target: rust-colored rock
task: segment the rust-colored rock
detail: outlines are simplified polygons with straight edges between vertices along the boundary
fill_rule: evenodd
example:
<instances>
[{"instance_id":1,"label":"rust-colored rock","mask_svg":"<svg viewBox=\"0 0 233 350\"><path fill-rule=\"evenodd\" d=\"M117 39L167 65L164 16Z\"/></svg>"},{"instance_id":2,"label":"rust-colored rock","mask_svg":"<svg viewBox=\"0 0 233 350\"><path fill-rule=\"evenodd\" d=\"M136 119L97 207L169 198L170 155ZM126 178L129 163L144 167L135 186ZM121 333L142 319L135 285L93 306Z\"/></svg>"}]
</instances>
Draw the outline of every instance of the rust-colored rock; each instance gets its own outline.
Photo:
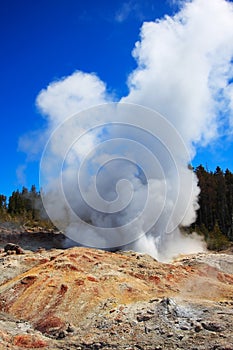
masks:
<instances>
[{"instance_id":1,"label":"rust-colored rock","mask_svg":"<svg viewBox=\"0 0 233 350\"><path fill-rule=\"evenodd\" d=\"M14 345L15 345L21 348L28 349L34 349L43 348L47 347L48 343L43 340L42 340L37 337L29 335L18 335L14 337Z\"/></svg>"},{"instance_id":2,"label":"rust-colored rock","mask_svg":"<svg viewBox=\"0 0 233 350\"><path fill-rule=\"evenodd\" d=\"M7 256L2 252L2 283L0 287L0 308L3 313L29 324L31 328L22 324L23 331L16 333L2 328L0 319L0 335L3 343L9 345L12 349L31 348L61 349L101 349L124 348L123 344L136 348L150 349L155 342L161 343L164 349L180 348L189 349L188 335L192 338L194 333L198 341L205 343L204 338L217 341L222 347L226 338L231 341L225 333L232 327L227 323L233 320L233 278L229 262L233 262L231 255L212 254L211 260L209 254L186 257L169 264L161 263L149 256L132 252L111 253L99 250L75 247L65 250L41 250L36 253L26 251L24 255ZM213 332L224 335L214 337ZM204 312L206 305L208 312ZM216 325L208 328L207 325Z\"/></svg>"}]
</instances>

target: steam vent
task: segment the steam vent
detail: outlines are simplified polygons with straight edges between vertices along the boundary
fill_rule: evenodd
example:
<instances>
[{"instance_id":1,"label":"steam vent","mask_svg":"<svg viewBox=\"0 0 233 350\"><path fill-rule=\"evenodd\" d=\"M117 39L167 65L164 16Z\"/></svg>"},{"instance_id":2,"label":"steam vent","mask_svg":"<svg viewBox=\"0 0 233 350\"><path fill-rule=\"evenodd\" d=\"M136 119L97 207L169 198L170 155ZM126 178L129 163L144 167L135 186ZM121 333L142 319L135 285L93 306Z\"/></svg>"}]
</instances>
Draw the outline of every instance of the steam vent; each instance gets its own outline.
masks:
<instances>
[{"instance_id":1,"label":"steam vent","mask_svg":"<svg viewBox=\"0 0 233 350\"><path fill-rule=\"evenodd\" d=\"M0 144L1 175L0 180L0 350L233 350L233 0L89 0L0 0L1 131Z\"/></svg>"}]
</instances>

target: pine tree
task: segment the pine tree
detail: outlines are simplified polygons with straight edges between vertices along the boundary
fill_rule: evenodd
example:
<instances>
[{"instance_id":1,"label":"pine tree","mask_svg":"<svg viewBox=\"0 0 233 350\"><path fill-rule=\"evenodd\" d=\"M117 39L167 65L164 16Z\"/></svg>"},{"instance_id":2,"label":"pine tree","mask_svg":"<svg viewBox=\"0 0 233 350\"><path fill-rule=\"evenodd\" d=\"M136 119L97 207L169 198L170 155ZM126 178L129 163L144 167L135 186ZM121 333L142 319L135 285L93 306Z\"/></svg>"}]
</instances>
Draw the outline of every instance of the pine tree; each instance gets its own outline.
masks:
<instances>
[{"instance_id":1,"label":"pine tree","mask_svg":"<svg viewBox=\"0 0 233 350\"><path fill-rule=\"evenodd\" d=\"M207 248L211 250L214 250L219 251L225 249L229 247L229 241L225 235L223 235L219 227L218 223L215 223L213 230L214 231L209 232L209 234L207 240Z\"/></svg>"}]
</instances>

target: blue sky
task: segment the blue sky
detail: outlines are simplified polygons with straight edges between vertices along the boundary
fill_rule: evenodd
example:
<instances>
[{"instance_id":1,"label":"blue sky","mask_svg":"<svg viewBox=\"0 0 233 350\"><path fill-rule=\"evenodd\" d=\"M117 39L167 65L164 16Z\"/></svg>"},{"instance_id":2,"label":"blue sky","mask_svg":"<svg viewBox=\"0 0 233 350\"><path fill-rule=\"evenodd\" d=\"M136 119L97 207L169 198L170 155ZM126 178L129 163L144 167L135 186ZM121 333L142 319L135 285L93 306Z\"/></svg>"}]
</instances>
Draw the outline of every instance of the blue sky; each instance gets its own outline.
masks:
<instances>
[{"instance_id":1,"label":"blue sky","mask_svg":"<svg viewBox=\"0 0 233 350\"><path fill-rule=\"evenodd\" d=\"M25 169L26 155L18 150L19 138L30 131L43 128L45 121L36 108L35 101L38 93L52 81L71 74L76 70L81 70L88 73L95 72L101 80L107 83L108 90L119 97L126 95L128 91L126 81L129 74L136 67L136 63L131 54L135 44L139 37L139 32L143 21L150 21L156 18L162 18L165 14L172 15L178 10L173 1L144 0L116 1L42 0L38 1L24 0L2 0L0 13L1 77L0 91L1 101L0 105L2 129L0 141L1 161L0 192L8 195L14 190L24 185L29 186L34 183L38 186L38 158L33 162L28 162ZM231 139L224 137L224 142L220 140L206 148L199 149L193 164L203 163L213 170L217 165L233 170L232 154L233 150Z\"/></svg>"}]
</instances>

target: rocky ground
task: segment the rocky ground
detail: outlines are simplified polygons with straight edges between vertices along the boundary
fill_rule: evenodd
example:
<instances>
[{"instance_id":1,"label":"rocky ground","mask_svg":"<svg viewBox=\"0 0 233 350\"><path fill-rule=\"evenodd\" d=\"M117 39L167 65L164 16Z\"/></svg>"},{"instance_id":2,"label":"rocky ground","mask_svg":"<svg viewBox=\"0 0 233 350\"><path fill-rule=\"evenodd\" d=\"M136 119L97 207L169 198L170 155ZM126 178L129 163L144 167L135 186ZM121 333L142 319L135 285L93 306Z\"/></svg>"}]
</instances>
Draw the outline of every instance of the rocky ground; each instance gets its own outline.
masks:
<instances>
[{"instance_id":1,"label":"rocky ground","mask_svg":"<svg viewBox=\"0 0 233 350\"><path fill-rule=\"evenodd\" d=\"M0 284L0 349L143 349L185 349L233 350L233 256L231 250L226 254L208 253L182 257L169 264L161 263L147 255L131 252L121 252L115 253L78 247L72 247L68 249L61 249L66 240L62 234L50 232L26 232L21 228L14 229L4 226L0 230L0 261L1 265ZM21 245L22 250L13 245L6 245L10 242Z\"/></svg>"}]
</instances>

